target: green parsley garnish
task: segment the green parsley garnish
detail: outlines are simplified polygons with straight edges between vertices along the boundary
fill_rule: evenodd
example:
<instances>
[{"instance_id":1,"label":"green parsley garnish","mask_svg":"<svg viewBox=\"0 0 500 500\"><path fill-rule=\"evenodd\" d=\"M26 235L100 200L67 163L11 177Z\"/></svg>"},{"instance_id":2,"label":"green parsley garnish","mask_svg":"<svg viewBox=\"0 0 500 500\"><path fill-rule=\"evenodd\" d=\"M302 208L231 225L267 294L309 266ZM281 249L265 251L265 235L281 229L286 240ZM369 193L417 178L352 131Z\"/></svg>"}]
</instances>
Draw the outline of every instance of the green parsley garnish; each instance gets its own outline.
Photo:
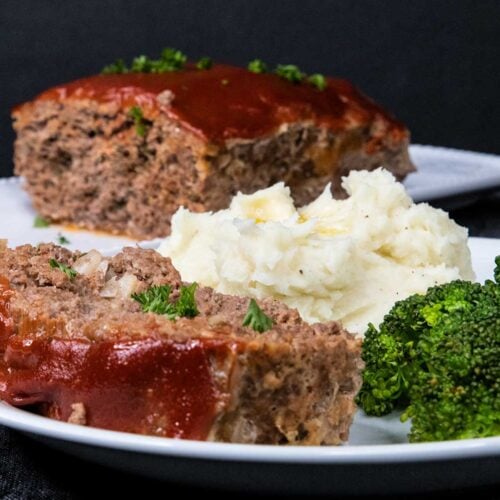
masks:
<instances>
[{"instance_id":1,"label":"green parsley garnish","mask_svg":"<svg viewBox=\"0 0 500 500\"><path fill-rule=\"evenodd\" d=\"M275 70L275 73L282 78L287 80L293 83L298 83L302 82L305 77L305 74L301 72L297 65L278 65Z\"/></svg>"},{"instance_id":2,"label":"green parsley garnish","mask_svg":"<svg viewBox=\"0 0 500 500\"><path fill-rule=\"evenodd\" d=\"M199 313L196 303L195 297L195 293L197 286L196 282L188 286L181 286L180 291L180 295L175 305L176 310L176 314L180 317L189 317L191 318L197 316Z\"/></svg>"},{"instance_id":3,"label":"green parsley garnish","mask_svg":"<svg viewBox=\"0 0 500 500\"><path fill-rule=\"evenodd\" d=\"M319 74L314 74L307 77L307 81L316 87L321 91L322 91L326 88L327 84L326 77L325 79L324 75L317 73Z\"/></svg>"},{"instance_id":4,"label":"green parsley garnish","mask_svg":"<svg viewBox=\"0 0 500 500\"><path fill-rule=\"evenodd\" d=\"M207 70L211 68L213 64L213 62L211 58L207 57L201 57L196 64L196 68L202 70Z\"/></svg>"},{"instance_id":5,"label":"green parsley garnish","mask_svg":"<svg viewBox=\"0 0 500 500\"><path fill-rule=\"evenodd\" d=\"M181 317L194 317L199 314L195 299L195 292L197 287L197 283L193 283L188 286L181 286L179 298L175 303L169 300L172 289L169 285L163 285L153 286L144 292L139 294L132 294L132 298L141 304L142 312L151 312L157 314L165 315L171 320Z\"/></svg>"},{"instance_id":6,"label":"green parsley garnish","mask_svg":"<svg viewBox=\"0 0 500 500\"><path fill-rule=\"evenodd\" d=\"M142 110L139 106L134 106L129 110L128 115L134 120L135 128L137 135L141 137L144 137L146 133L146 125Z\"/></svg>"},{"instance_id":7,"label":"green parsley garnish","mask_svg":"<svg viewBox=\"0 0 500 500\"><path fill-rule=\"evenodd\" d=\"M165 48L158 59L152 59L145 55L141 55L133 59L129 68L121 58L115 62L102 68L102 74L122 74L130 72L137 73L163 73L177 71L183 69L187 60L187 56L180 51L172 48Z\"/></svg>"},{"instance_id":8,"label":"green parsley garnish","mask_svg":"<svg viewBox=\"0 0 500 500\"><path fill-rule=\"evenodd\" d=\"M153 59L143 55L134 58L129 68L121 58L113 63L103 67L102 74L122 74L130 72L137 73L163 73L177 71L184 69L187 61L187 56L179 50L172 48L165 48L158 59ZM275 68L274 73L280 77L294 84L300 83L306 80L321 91L325 89L327 85L326 77L319 73L308 76L299 69L298 66L289 64L285 65L280 64ZM268 67L261 59L254 59L248 63L247 67L248 71L260 74L268 72ZM195 67L200 70L208 70L213 66L213 62L211 58L207 57L202 57L195 63ZM229 82L224 78L220 83L226 86Z\"/></svg>"},{"instance_id":9,"label":"green parsley garnish","mask_svg":"<svg viewBox=\"0 0 500 500\"><path fill-rule=\"evenodd\" d=\"M74 279L77 275L78 274L75 270L68 266L62 263L61 263L54 259L50 259L49 262L51 268L58 269L66 274L70 280Z\"/></svg>"},{"instance_id":10,"label":"green parsley garnish","mask_svg":"<svg viewBox=\"0 0 500 500\"><path fill-rule=\"evenodd\" d=\"M249 326L254 330L261 333L268 330L272 328L274 321L264 313L260 308L254 299L251 299L249 303L248 309L246 314L243 320L243 326Z\"/></svg>"},{"instance_id":11,"label":"green parsley garnish","mask_svg":"<svg viewBox=\"0 0 500 500\"><path fill-rule=\"evenodd\" d=\"M187 60L187 56L180 51L176 49L170 48L166 48L162 51L160 60L157 64L157 72L163 72L174 71L178 70L183 69L185 64Z\"/></svg>"},{"instance_id":12,"label":"green parsley garnish","mask_svg":"<svg viewBox=\"0 0 500 500\"><path fill-rule=\"evenodd\" d=\"M58 233L57 238L57 242L61 245L67 245L71 243L70 240L65 237L62 233Z\"/></svg>"},{"instance_id":13,"label":"green parsley garnish","mask_svg":"<svg viewBox=\"0 0 500 500\"><path fill-rule=\"evenodd\" d=\"M39 215L37 215L34 220L33 225L33 227L38 228L45 228L50 226L50 222Z\"/></svg>"},{"instance_id":14,"label":"green parsley garnish","mask_svg":"<svg viewBox=\"0 0 500 500\"><path fill-rule=\"evenodd\" d=\"M168 314L169 308L172 305L168 302L171 291L171 287L168 285L151 286L149 289L139 294L135 293L131 296L132 298L141 304L143 312L150 312L158 314Z\"/></svg>"},{"instance_id":15,"label":"green parsley garnish","mask_svg":"<svg viewBox=\"0 0 500 500\"><path fill-rule=\"evenodd\" d=\"M255 59L255 60L249 62L247 68L250 72L257 73L266 73L267 71L267 66L263 61L259 59Z\"/></svg>"},{"instance_id":16,"label":"green parsley garnish","mask_svg":"<svg viewBox=\"0 0 500 500\"><path fill-rule=\"evenodd\" d=\"M151 62L152 62L148 57L144 55L140 55L140 56L134 58L131 65L130 70L132 72L142 72L146 73L151 72L152 65Z\"/></svg>"},{"instance_id":17,"label":"green parsley garnish","mask_svg":"<svg viewBox=\"0 0 500 500\"><path fill-rule=\"evenodd\" d=\"M103 68L101 72L103 74L123 74L128 72L128 69L123 59L117 59L115 62L108 65Z\"/></svg>"}]
</instances>

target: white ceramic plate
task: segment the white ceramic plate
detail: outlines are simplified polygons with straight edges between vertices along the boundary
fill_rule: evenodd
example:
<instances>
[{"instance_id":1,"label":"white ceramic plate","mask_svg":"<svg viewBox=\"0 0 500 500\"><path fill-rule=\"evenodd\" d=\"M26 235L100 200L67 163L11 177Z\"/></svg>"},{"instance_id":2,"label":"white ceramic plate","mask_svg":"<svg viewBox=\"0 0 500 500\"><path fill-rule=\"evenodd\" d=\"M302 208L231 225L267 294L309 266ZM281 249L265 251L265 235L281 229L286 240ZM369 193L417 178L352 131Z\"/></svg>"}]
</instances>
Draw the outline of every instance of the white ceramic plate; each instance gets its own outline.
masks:
<instances>
[{"instance_id":1,"label":"white ceramic plate","mask_svg":"<svg viewBox=\"0 0 500 500\"><path fill-rule=\"evenodd\" d=\"M415 201L428 201L440 198L467 194L500 186L500 156L490 155L429 146L411 145L410 150L411 156L418 168L417 172L410 175L404 183ZM57 242L59 233L69 240L68 248L86 251L95 248L107 253L113 253L125 245L135 244L137 240L81 230L72 230L56 225L41 229L34 228L33 224L36 214L26 194L22 189L20 180L15 178L0 179L0 238L8 238L11 247L26 243L37 244L42 241Z\"/></svg>"},{"instance_id":2,"label":"white ceramic plate","mask_svg":"<svg viewBox=\"0 0 500 500\"><path fill-rule=\"evenodd\" d=\"M408 176L404 183L408 191L416 202L432 200L500 187L500 156L432 146L412 145L410 149L410 155L418 170Z\"/></svg>"},{"instance_id":3,"label":"white ceramic plate","mask_svg":"<svg viewBox=\"0 0 500 500\"><path fill-rule=\"evenodd\" d=\"M140 474L193 484L252 490L263 489L282 492L323 493L358 493L397 492L489 484L500 480L500 437L433 443L409 444L407 440L408 425L401 424L396 413L383 418L368 417L359 412L352 427L348 444L340 447L312 447L245 445L187 441L122 433L79 426L47 419L0 403L0 423L19 430L66 452L94 461ZM492 276L495 255L500 254L500 239L471 238L470 243L474 267L479 282Z\"/></svg>"}]
</instances>

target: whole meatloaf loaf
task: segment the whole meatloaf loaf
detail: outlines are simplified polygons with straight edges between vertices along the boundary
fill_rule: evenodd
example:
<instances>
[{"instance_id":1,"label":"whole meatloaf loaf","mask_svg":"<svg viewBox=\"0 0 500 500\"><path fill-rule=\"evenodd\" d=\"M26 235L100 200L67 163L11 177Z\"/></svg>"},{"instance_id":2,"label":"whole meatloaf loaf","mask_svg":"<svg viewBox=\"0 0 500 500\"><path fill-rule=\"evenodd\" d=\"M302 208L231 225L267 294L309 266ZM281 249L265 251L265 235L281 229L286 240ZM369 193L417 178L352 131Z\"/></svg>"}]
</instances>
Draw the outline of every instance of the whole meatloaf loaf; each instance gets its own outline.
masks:
<instances>
[{"instance_id":1,"label":"whole meatloaf loaf","mask_svg":"<svg viewBox=\"0 0 500 500\"><path fill-rule=\"evenodd\" d=\"M334 78L326 79L326 88L320 89L308 83L293 83L274 74L262 74L227 65L215 65L205 71L188 64L182 70L161 74L149 73L101 74L50 89L13 111L14 125L17 135L15 146L15 172L25 178L25 186L38 213L52 221L129 235L141 239L164 236L169 233L171 215L182 205L192 211L220 210L227 207L236 192L250 193L283 180L290 187L296 203L302 205L315 199L331 180L336 191L340 190L339 178L352 169L373 169L382 165L400 179L413 170L408 153L409 132L405 127L347 81Z\"/></svg>"},{"instance_id":2,"label":"whole meatloaf loaf","mask_svg":"<svg viewBox=\"0 0 500 500\"><path fill-rule=\"evenodd\" d=\"M302 322L297 312L273 300L263 300L259 306L275 324L262 333L242 324L248 306L248 299L222 295L208 288L198 288L194 297L199 314L170 320L168 315L144 312L142 303L136 299L166 284L170 285L172 303L179 301L185 288L171 262L154 251L129 247L113 258L103 258L96 250L83 255L49 244L36 247L26 245L13 250L2 247L0 255L0 398L13 405L26 406L36 412L58 420L127 432L189 439L249 443L337 444L346 441L355 410L354 398L360 386L360 344L336 323L308 325Z\"/></svg>"}]
</instances>

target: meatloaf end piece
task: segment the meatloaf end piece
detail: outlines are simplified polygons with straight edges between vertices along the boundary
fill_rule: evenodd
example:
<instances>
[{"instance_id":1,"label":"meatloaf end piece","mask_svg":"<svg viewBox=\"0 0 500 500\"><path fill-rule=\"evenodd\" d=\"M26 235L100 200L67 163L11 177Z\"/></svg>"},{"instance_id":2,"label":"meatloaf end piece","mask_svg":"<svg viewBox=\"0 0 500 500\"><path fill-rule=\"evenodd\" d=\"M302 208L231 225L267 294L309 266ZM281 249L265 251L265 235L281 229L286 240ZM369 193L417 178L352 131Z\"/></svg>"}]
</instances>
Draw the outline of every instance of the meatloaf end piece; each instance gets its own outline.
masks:
<instances>
[{"instance_id":1,"label":"meatloaf end piece","mask_svg":"<svg viewBox=\"0 0 500 500\"><path fill-rule=\"evenodd\" d=\"M336 323L309 325L302 322L297 312L273 300L264 300L259 305L274 321L274 328L262 334L242 325L249 299L219 294L208 288L199 288L196 293L199 316L172 321L161 315L142 312L140 304L130 297L155 285L168 284L172 287L172 300L179 296L180 277L169 260L150 250L128 248L113 258L103 258L96 250L83 255L49 244L0 250L0 398L15 406L25 406L38 413L66 422L135 433L191 439L246 443L338 444L346 440L355 410L354 398L360 386L360 343ZM78 271L75 277L49 264L50 259Z\"/></svg>"},{"instance_id":2,"label":"meatloaf end piece","mask_svg":"<svg viewBox=\"0 0 500 500\"><path fill-rule=\"evenodd\" d=\"M257 74L232 66L216 65L209 70L202 71L189 67L181 71L163 74L139 74L99 75L51 89L13 111L14 125L17 135L15 146L15 173L20 175L37 211L48 220L128 235L141 239L164 236L169 233L171 216L181 204L192 211L220 210L227 207L232 196L238 192L250 193L280 181L289 185L298 206L313 201L331 180L335 194L340 194L340 177L353 169L373 169L382 165L401 179L414 169L408 154L409 132L404 126L345 80L330 78L323 92L309 84L293 84L273 74Z\"/></svg>"}]
</instances>

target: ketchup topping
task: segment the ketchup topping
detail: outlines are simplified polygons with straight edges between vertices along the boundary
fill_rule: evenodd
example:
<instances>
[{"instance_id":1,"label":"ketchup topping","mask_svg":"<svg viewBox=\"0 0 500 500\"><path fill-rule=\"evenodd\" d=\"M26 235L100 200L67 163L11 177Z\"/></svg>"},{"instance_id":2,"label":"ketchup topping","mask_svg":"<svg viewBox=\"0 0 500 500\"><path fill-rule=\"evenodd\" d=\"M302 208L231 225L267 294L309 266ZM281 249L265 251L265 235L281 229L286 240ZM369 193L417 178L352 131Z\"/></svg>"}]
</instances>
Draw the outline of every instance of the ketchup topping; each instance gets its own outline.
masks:
<instances>
[{"instance_id":1,"label":"ketchup topping","mask_svg":"<svg viewBox=\"0 0 500 500\"><path fill-rule=\"evenodd\" d=\"M2 398L16 406L38 404L42 414L67 422L77 402L83 405L86 425L121 431L189 439L206 439L217 412L217 403L224 396L219 393L212 376L211 362L215 359L222 360L231 355L234 347L230 343L209 339L191 339L184 342L149 338L125 342L104 341L94 342L73 339L23 338L12 337L6 350L4 361L10 367Z\"/></svg>"},{"instance_id":2,"label":"ketchup topping","mask_svg":"<svg viewBox=\"0 0 500 500\"><path fill-rule=\"evenodd\" d=\"M63 101L70 99L91 99L102 103L113 102L124 108L141 106L147 119L149 113L162 112L181 121L185 126L207 140L219 145L232 138L254 138L271 133L284 123L300 121L309 121L336 131L342 131L353 127L369 125L376 116L384 120L389 130L397 134L406 134L406 128L345 80L329 78L326 89L321 90L308 83L294 84L273 74L257 74L238 67L223 65L216 65L208 70L199 70L189 67L181 71L159 74L130 73L92 76L50 89L41 94L37 99ZM160 94L169 90L172 94L156 99Z\"/></svg>"},{"instance_id":3,"label":"ketchup topping","mask_svg":"<svg viewBox=\"0 0 500 500\"><path fill-rule=\"evenodd\" d=\"M47 319L29 321L29 331L23 326L22 334L14 334L14 323L10 310L11 290L8 279L0 275L0 398L15 406L36 405L38 411L50 417L66 421L71 417L75 404L84 409L85 425L121 431L198 440L206 439L224 396L224 389L214 381L213 363L227 365L225 361L239 349L237 343L219 339L189 339L180 342L167 338L148 337L129 341L94 341L35 335L40 328L36 321L42 321L45 328Z\"/></svg>"}]
</instances>

